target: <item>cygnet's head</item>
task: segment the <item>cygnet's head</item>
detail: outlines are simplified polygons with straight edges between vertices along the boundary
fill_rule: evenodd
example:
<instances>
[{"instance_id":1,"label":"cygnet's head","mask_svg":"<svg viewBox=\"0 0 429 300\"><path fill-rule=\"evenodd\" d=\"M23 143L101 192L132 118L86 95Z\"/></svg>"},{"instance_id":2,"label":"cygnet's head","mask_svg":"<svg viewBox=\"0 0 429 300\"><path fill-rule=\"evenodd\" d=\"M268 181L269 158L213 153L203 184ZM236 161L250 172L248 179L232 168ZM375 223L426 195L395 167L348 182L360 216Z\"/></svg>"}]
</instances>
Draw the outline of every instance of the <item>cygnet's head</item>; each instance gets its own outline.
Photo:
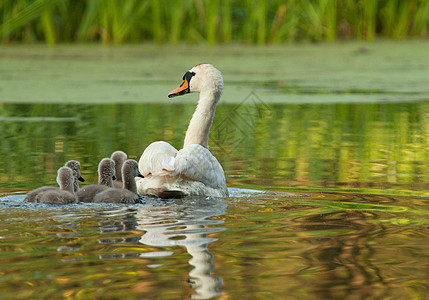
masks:
<instances>
[{"instance_id":1,"label":"cygnet's head","mask_svg":"<svg viewBox=\"0 0 429 300\"><path fill-rule=\"evenodd\" d=\"M105 180L115 180L115 163L112 159L108 158L103 158L100 162L98 168L99 179L100 178L101 178Z\"/></svg>"},{"instance_id":2,"label":"cygnet's head","mask_svg":"<svg viewBox=\"0 0 429 300\"><path fill-rule=\"evenodd\" d=\"M73 191L73 187L74 179L73 170L70 168L65 166L60 168L59 168L57 172L57 176L56 180L61 189L65 190L69 190Z\"/></svg>"},{"instance_id":3,"label":"cygnet's head","mask_svg":"<svg viewBox=\"0 0 429 300\"><path fill-rule=\"evenodd\" d=\"M82 182L86 181L85 180L81 175L81 166L79 162L75 160L70 160L66 162L65 166L70 168L71 170L72 168L74 178Z\"/></svg>"},{"instance_id":4,"label":"cygnet's head","mask_svg":"<svg viewBox=\"0 0 429 300\"><path fill-rule=\"evenodd\" d=\"M117 151L113 152L110 158L115 162L115 176L117 181L122 181L122 175L121 170L124 162L127 158L127 154L125 152L121 151Z\"/></svg>"},{"instance_id":5,"label":"cygnet's head","mask_svg":"<svg viewBox=\"0 0 429 300\"><path fill-rule=\"evenodd\" d=\"M123 163L127 158L127 154L124 152L119 150L112 153L111 158L112 159L116 162L120 162L121 166Z\"/></svg>"},{"instance_id":6,"label":"cygnet's head","mask_svg":"<svg viewBox=\"0 0 429 300\"><path fill-rule=\"evenodd\" d=\"M130 178L139 177L143 178L145 177L141 174L139 170L137 161L136 161L132 159L129 159L125 161L123 165L122 170L123 177L130 176Z\"/></svg>"},{"instance_id":7,"label":"cygnet's head","mask_svg":"<svg viewBox=\"0 0 429 300\"><path fill-rule=\"evenodd\" d=\"M195 92L199 93L206 92L215 93L220 95L223 90L223 79L220 71L210 64L205 63L197 65L185 73L183 77L183 81L181 85L177 88L170 92L168 95L169 98Z\"/></svg>"}]
</instances>

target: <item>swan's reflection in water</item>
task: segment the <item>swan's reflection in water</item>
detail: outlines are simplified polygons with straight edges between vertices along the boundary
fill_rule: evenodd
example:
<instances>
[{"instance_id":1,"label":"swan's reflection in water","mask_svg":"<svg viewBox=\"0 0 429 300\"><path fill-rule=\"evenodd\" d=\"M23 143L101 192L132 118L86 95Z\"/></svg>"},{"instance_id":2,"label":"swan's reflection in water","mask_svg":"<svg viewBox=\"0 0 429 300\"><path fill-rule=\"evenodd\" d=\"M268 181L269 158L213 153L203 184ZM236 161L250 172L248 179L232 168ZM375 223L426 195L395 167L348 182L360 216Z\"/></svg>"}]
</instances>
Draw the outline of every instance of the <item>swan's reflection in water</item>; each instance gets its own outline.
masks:
<instances>
[{"instance_id":1,"label":"swan's reflection in water","mask_svg":"<svg viewBox=\"0 0 429 300\"><path fill-rule=\"evenodd\" d=\"M194 267L190 272L188 282L195 291L192 299L207 299L221 295L220 287L223 282L221 278L214 276L211 272L215 267L213 263L213 254L208 251L208 244L218 240L207 235L227 229L211 225L223 224L222 220L213 220L212 217L225 214L226 205L222 200L210 197L193 197L166 202L155 202L137 206L130 210L119 210L117 215L121 215L121 222L103 221L99 223L101 233L140 230L145 232L142 236L118 238L99 238L98 243L103 244L130 244L139 243L153 247L161 247L184 246L191 257L189 264ZM117 253L101 254L99 259L129 258L136 257L164 257L172 255L173 251L164 251L160 250L142 253ZM113 211L109 211L105 217L115 215ZM147 266L155 268L161 265L154 264Z\"/></svg>"},{"instance_id":2,"label":"swan's reflection in water","mask_svg":"<svg viewBox=\"0 0 429 300\"><path fill-rule=\"evenodd\" d=\"M177 200L170 204L165 206L143 206L138 209L137 214L137 229L147 231L140 239L140 243L150 246L159 247L184 246L188 252L192 257L188 263L194 267L190 273L189 283L195 290L195 294L191 296L194 299L206 299L221 295L220 288L222 284L222 279L210 273L215 267L213 263L213 256L208 249L208 244L218 239L209 237L208 234L225 230L225 228L207 226L220 224L224 221L209 219L212 217L225 214L226 204L221 200L210 197L196 197Z\"/></svg>"}]
</instances>

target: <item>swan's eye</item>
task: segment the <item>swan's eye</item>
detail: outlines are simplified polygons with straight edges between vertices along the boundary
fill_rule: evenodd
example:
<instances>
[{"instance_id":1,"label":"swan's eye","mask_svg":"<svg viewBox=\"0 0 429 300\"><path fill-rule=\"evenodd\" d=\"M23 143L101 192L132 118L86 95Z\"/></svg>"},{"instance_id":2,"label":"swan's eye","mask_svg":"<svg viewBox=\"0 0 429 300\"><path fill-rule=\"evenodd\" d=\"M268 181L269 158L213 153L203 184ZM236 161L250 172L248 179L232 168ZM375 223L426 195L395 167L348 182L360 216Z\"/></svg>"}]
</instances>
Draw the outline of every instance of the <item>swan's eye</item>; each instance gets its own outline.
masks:
<instances>
[{"instance_id":1,"label":"swan's eye","mask_svg":"<svg viewBox=\"0 0 429 300\"><path fill-rule=\"evenodd\" d=\"M195 74L195 72L191 72L187 71L184 75L182 79L183 80L185 80L186 79L188 83L189 83L191 79Z\"/></svg>"},{"instance_id":2,"label":"swan's eye","mask_svg":"<svg viewBox=\"0 0 429 300\"><path fill-rule=\"evenodd\" d=\"M169 98L186 94L191 92L190 89L190 82L191 78L197 73L188 71L188 72L185 73L183 77L183 81L181 85L177 88L170 92L168 95Z\"/></svg>"}]
</instances>

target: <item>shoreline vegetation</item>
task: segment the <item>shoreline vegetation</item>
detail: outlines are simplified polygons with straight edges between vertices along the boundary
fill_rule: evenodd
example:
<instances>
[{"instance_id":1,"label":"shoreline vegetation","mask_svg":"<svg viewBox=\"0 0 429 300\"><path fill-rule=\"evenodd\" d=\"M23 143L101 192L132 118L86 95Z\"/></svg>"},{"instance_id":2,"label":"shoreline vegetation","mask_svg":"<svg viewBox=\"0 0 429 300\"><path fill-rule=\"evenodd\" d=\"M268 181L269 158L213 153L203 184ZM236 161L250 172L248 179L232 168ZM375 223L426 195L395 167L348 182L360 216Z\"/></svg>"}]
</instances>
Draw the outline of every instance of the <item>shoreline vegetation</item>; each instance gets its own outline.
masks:
<instances>
[{"instance_id":1,"label":"shoreline vegetation","mask_svg":"<svg viewBox=\"0 0 429 300\"><path fill-rule=\"evenodd\" d=\"M191 44L210 44L239 43L260 45L306 41L365 40L370 41L381 38L398 40L412 38L427 39L429 27L429 0L291 0L281 1L249 0L245 1L231 0L194 0L190 1L178 0L110 0L106 1L90 0L4 0L0 2L0 40L3 45L22 43L39 43L52 45L62 43L86 43L119 44L149 42L174 45L183 42Z\"/></svg>"}]
</instances>

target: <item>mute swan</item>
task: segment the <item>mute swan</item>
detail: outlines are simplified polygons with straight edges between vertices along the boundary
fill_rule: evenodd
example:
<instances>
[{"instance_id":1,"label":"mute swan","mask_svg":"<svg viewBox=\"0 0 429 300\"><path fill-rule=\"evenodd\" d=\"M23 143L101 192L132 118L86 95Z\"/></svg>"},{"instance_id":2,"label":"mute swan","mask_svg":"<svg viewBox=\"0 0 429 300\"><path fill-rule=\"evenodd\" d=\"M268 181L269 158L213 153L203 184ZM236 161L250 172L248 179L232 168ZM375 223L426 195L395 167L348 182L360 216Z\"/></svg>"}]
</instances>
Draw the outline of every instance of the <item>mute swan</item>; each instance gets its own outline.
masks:
<instances>
[{"instance_id":1,"label":"mute swan","mask_svg":"<svg viewBox=\"0 0 429 300\"><path fill-rule=\"evenodd\" d=\"M119 203L125 203L130 204L139 202L139 197L137 193L137 189L136 184L135 177L144 177L139 171L137 161L131 159L125 161L122 168L121 172L122 174L123 188L109 188L95 195L94 202Z\"/></svg>"},{"instance_id":2,"label":"mute swan","mask_svg":"<svg viewBox=\"0 0 429 300\"><path fill-rule=\"evenodd\" d=\"M79 190L76 194L77 198L79 202L92 202L96 194L108 188L113 188L113 181L115 178L114 174L115 172L115 164L113 160L109 158L103 158L100 162L98 166L99 184L92 184L85 186Z\"/></svg>"},{"instance_id":3,"label":"mute swan","mask_svg":"<svg viewBox=\"0 0 429 300\"><path fill-rule=\"evenodd\" d=\"M74 191L74 184L75 180L74 179L73 170L65 166L58 169L57 181L60 187L55 189L48 190L37 195L35 202L39 203L56 204L65 204L76 203L77 201Z\"/></svg>"},{"instance_id":4,"label":"mute swan","mask_svg":"<svg viewBox=\"0 0 429 300\"><path fill-rule=\"evenodd\" d=\"M209 131L211 127L215 113L217 104L223 91L223 79L220 71L210 64L200 64L185 73L182 84L168 94L169 98L194 92L200 93L198 104L189 124L185 137L183 149L178 151L168 143L161 141L150 144L143 153L139 161L139 171L146 177L136 182L139 194L165 198L171 198L189 196L207 196L224 197L229 196L222 167L215 157L208 150Z\"/></svg>"},{"instance_id":5,"label":"mute swan","mask_svg":"<svg viewBox=\"0 0 429 300\"><path fill-rule=\"evenodd\" d=\"M127 159L127 155L125 152L121 151L117 151L113 152L110 158L115 162L115 178L117 178L113 181L114 187L118 188L122 188L123 187L122 174L122 168L124 163Z\"/></svg>"},{"instance_id":6,"label":"mute swan","mask_svg":"<svg viewBox=\"0 0 429 300\"><path fill-rule=\"evenodd\" d=\"M70 168L73 172L74 180L74 192L78 192L77 191L79 187L77 180L81 181L85 181L84 180L81 175L80 170L80 163L75 160L71 160L66 162L65 166ZM40 193L45 192L49 190L54 190L58 189L58 187L52 186L44 186L31 191L27 194L25 199L23 200L26 202L35 202L36 198L36 196Z\"/></svg>"}]
</instances>

